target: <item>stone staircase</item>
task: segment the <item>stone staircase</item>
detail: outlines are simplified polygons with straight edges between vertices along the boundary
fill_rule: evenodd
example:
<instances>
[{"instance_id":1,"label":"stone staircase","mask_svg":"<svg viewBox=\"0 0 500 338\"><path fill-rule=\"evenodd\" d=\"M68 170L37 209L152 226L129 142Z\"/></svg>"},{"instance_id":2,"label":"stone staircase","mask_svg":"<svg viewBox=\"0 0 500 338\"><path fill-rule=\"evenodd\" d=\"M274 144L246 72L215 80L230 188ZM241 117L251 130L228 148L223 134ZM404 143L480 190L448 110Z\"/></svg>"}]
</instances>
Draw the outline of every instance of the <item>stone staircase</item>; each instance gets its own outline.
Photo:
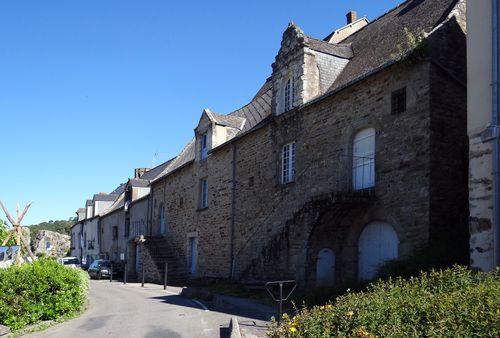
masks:
<instances>
[{"instance_id":1,"label":"stone staircase","mask_svg":"<svg viewBox=\"0 0 500 338\"><path fill-rule=\"evenodd\" d=\"M188 273L185 260L182 254L171 242L167 234L167 236L147 236L144 244L145 270L145 279L152 282L163 283L164 271L166 262L168 265L168 283L178 284L186 281L188 277ZM136 276L140 279L140 273Z\"/></svg>"},{"instance_id":2,"label":"stone staircase","mask_svg":"<svg viewBox=\"0 0 500 338\"><path fill-rule=\"evenodd\" d=\"M322 194L314 197L295 211L290 218L282 222L279 227L274 227L273 231L266 241L261 242L257 245L249 245L252 251L254 256L247 265L240 270L239 279L243 284L261 286L267 281L271 279L295 279L295 272L290 266L289 257L291 248L303 247L307 246L307 234L298 239L297 232L306 233L318 221L325 212L333 212L335 216L340 218L349 213L353 207L368 203L374 199L374 194L372 189L355 192Z\"/></svg>"}]
</instances>

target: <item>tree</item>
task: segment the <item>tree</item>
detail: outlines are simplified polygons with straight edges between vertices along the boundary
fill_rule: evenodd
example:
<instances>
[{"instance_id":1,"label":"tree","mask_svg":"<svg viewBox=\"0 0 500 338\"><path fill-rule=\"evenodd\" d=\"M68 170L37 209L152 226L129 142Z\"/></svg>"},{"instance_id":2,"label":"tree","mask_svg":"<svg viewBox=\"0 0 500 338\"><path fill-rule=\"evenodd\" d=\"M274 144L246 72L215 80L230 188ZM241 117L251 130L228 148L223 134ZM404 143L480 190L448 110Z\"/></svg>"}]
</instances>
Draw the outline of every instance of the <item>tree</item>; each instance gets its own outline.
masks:
<instances>
[{"instance_id":1,"label":"tree","mask_svg":"<svg viewBox=\"0 0 500 338\"><path fill-rule=\"evenodd\" d=\"M0 220L0 245L2 244L5 239L8 235L10 230L7 225L4 221ZM16 245L15 243L15 239L12 235L11 237L7 243L5 244L8 246L12 246Z\"/></svg>"}]
</instances>

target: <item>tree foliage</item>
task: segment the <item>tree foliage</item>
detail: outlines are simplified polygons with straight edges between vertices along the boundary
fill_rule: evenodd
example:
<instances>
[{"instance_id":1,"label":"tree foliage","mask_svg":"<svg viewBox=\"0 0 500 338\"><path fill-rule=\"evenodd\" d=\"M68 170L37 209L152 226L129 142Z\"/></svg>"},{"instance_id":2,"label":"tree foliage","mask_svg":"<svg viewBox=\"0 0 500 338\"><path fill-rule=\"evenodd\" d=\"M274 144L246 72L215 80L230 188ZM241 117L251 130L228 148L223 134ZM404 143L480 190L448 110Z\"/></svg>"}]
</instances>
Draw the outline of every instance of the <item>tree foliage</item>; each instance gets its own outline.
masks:
<instances>
[{"instance_id":1,"label":"tree foliage","mask_svg":"<svg viewBox=\"0 0 500 338\"><path fill-rule=\"evenodd\" d=\"M47 230L52 231L63 234L69 235L71 231L71 226L75 224L75 220L73 217L68 220L58 220L54 221L52 220L29 226L30 232L31 242L33 243L37 235L40 230Z\"/></svg>"},{"instance_id":2,"label":"tree foliage","mask_svg":"<svg viewBox=\"0 0 500 338\"><path fill-rule=\"evenodd\" d=\"M8 235L10 230L7 225L4 221L0 220L0 245L2 244L5 239ZM7 246L11 246L15 245L15 240L12 236L6 244Z\"/></svg>"}]
</instances>

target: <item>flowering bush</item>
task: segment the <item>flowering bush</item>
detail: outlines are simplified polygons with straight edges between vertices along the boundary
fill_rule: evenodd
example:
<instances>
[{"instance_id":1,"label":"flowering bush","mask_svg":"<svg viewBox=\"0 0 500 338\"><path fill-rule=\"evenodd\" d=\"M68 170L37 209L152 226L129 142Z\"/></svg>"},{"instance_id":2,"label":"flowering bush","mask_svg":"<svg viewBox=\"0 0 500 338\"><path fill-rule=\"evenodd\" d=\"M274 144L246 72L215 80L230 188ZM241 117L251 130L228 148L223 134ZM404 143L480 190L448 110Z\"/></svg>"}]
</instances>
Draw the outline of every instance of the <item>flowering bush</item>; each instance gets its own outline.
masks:
<instances>
[{"instance_id":1,"label":"flowering bush","mask_svg":"<svg viewBox=\"0 0 500 338\"><path fill-rule=\"evenodd\" d=\"M73 314L82 309L86 301L88 286L88 275L81 270L69 268L62 265L53 260L40 259L31 264L25 264L19 267L13 265L7 269L0 269L0 324L7 326L14 330L19 329L42 320L50 320Z\"/></svg>"},{"instance_id":2,"label":"flowering bush","mask_svg":"<svg viewBox=\"0 0 500 338\"><path fill-rule=\"evenodd\" d=\"M351 293L338 297L335 302L309 309L305 308L299 311L296 316L289 318L285 315L281 325L274 323L269 333L269 337L335 337L339 336L360 337L444 337L470 337L474 336L495 337L500 336L500 282L499 273L474 273L464 267L457 266L449 269L423 273L417 278L404 279L400 278L377 282L369 286L366 292Z\"/></svg>"}]
</instances>

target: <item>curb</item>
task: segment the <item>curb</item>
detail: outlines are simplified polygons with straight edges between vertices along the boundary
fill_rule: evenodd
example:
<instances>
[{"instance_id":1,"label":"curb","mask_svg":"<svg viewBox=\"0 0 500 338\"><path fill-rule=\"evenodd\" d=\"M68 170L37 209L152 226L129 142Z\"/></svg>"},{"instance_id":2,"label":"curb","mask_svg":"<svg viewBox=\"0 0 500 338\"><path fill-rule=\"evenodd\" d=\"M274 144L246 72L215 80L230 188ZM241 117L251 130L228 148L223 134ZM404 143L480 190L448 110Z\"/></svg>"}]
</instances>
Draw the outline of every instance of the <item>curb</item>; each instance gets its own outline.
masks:
<instances>
[{"instance_id":1,"label":"curb","mask_svg":"<svg viewBox=\"0 0 500 338\"><path fill-rule=\"evenodd\" d=\"M232 316L229 324L230 338L241 338L241 332L240 330L238 321L236 316Z\"/></svg>"}]
</instances>

